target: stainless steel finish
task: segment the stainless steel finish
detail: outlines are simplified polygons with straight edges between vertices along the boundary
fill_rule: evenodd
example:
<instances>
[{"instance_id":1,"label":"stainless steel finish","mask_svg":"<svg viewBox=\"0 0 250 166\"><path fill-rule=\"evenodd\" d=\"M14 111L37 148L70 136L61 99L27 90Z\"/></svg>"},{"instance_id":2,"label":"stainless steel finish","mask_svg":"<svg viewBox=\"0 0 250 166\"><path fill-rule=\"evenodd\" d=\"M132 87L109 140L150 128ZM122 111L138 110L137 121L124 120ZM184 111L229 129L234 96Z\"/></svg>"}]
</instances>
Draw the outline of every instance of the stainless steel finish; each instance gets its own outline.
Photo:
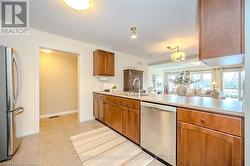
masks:
<instances>
[{"instance_id":1,"label":"stainless steel finish","mask_svg":"<svg viewBox=\"0 0 250 166\"><path fill-rule=\"evenodd\" d=\"M7 106L9 111L16 109L18 106L18 101L20 94L20 74L19 67L16 55L15 54L13 49L11 48L5 48L6 56L6 63L7 81Z\"/></svg>"},{"instance_id":2,"label":"stainless steel finish","mask_svg":"<svg viewBox=\"0 0 250 166\"><path fill-rule=\"evenodd\" d=\"M9 144L8 145L8 156L12 156L15 153L19 146L21 139L21 115L19 115L23 112L23 108L22 107L18 107L18 108L10 112L8 112L9 131L9 135L8 140Z\"/></svg>"},{"instance_id":3,"label":"stainless steel finish","mask_svg":"<svg viewBox=\"0 0 250 166\"><path fill-rule=\"evenodd\" d=\"M140 83L141 85L140 80L139 78L135 78L133 81L133 87L137 81L139 86L138 93L139 98L141 95L141 87Z\"/></svg>"},{"instance_id":4,"label":"stainless steel finish","mask_svg":"<svg viewBox=\"0 0 250 166\"><path fill-rule=\"evenodd\" d=\"M8 152L8 156L11 157L16 151L20 143L21 135L21 114L23 111L23 109L18 103L19 98L20 94L21 83L20 78L20 71L18 63L18 60L16 56L13 48L11 48L5 47L6 65L6 74L7 94L7 111L6 109L7 117L7 129L8 133L7 138L8 146L7 144Z\"/></svg>"},{"instance_id":5,"label":"stainless steel finish","mask_svg":"<svg viewBox=\"0 0 250 166\"><path fill-rule=\"evenodd\" d=\"M16 71L16 78L17 76L16 80L17 79L15 90L15 96L14 94L13 99L16 105L18 100L20 93L20 87L21 89L20 84L21 84L20 81L21 81L20 78L20 73L19 68L20 70L19 65L17 59L17 58L14 52L13 53L13 62L14 68ZM14 72L13 70L13 75L15 75Z\"/></svg>"},{"instance_id":6,"label":"stainless steel finish","mask_svg":"<svg viewBox=\"0 0 250 166\"><path fill-rule=\"evenodd\" d=\"M13 58L12 53L12 49L10 48L5 48L6 64L7 86L7 110L9 111L14 109L13 96L13 86L12 81L13 83L12 67L12 60Z\"/></svg>"},{"instance_id":7,"label":"stainless steel finish","mask_svg":"<svg viewBox=\"0 0 250 166\"><path fill-rule=\"evenodd\" d=\"M148 107L154 110L159 110L167 112L176 112L176 107L169 106L158 104L156 104L148 102L141 102L142 107L143 106Z\"/></svg>"},{"instance_id":8,"label":"stainless steel finish","mask_svg":"<svg viewBox=\"0 0 250 166\"><path fill-rule=\"evenodd\" d=\"M7 149L8 142L7 141L7 132L8 134L7 125L7 104L7 100L6 96L7 90L6 83L7 85L6 76L6 65L5 48L4 46L0 46L0 161L5 160L8 158Z\"/></svg>"},{"instance_id":9,"label":"stainless steel finish","mask_svg":"<svg viewBox=\"0 0 250 166\"><path fill-rule=\"evenodd\" d=\"M176 108L174 107L157 104L152 103L148 102L142 102L141 105L141 117L142 115L141 122L141 146L145 149L159 157L170 164L174 166L176 165Z\"/></svg>"}]
</instances>

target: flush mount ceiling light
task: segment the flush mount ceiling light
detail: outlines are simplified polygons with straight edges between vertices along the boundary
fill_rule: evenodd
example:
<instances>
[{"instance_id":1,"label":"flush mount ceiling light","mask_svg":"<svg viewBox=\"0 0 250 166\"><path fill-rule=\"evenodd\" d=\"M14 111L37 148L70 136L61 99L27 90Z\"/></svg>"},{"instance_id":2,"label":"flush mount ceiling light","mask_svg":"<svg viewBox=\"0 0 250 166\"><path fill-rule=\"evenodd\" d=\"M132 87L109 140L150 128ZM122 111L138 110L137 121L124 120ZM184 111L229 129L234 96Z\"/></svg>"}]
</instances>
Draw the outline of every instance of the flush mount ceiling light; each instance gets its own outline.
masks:
<instances>
[{"instance_id":1,"label":"flush mount ceiling light","mask_svg":"<svg viewBox=\"0 0 250 166\"><path fill-rule=\"evenodd\" d=\"M136 29L136 27L131 27L131 32L132 30L131 37L133 39L137 38Z\"/></svg>"},{"instance_id":2,"label":"flush mount ceiling light","mask_svg":"<svg viewBox=\"0 0 250 166\"><path fill-rule=\"evenodd\" d=\"M48 53L52 53L53 51L49 49L40 49L41 52Z\"/></svg>"},{"instance_id":3,"label":"flush mount ceiling light","mask_svg":"<svg viewBox=\"0 0 250 166\"><path fill-rule=\"evenodd\" d=\"M185 52L180 52L179 46L173 47L169 46L166 48L172 51L175 50L176 52L171 54L170 59L172 62L181 61L185 60L186 59L186 55Z\"/></svg>"},{"instance_id":4,"label":"flush mount ceiling light","mask_svg":"<svg viewBox=\"0 0 250 166\"><path fill-rule=\"evenodd\" d=\"M76 10L85 10L89 8L90 6L91 1L89 0L64 0L65 3L72 8Z\"/></svg>"}]
</instances>

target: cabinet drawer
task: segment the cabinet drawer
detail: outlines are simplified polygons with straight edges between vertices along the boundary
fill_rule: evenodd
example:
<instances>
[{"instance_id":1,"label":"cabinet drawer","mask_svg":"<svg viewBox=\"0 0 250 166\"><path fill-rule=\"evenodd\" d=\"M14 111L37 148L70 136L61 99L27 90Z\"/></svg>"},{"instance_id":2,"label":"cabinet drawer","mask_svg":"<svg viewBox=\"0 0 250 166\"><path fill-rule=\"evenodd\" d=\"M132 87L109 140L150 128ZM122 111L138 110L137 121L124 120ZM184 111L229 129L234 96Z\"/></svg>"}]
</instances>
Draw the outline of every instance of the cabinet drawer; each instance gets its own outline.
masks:
<instances>
[{"instance_id":1,"label":"cabinet drawer","mask_svg":"<svg viewBox=\"0 0 250 166\"><path fill-rule=\"evenodd\" d=\"M198 111L181 108L178 108L177 111L177 117L178 121L180 121L192 124L219 131L233 135L241 137L242 135L243 128L242 124L242 120L241 118L233 117L222 115L217 114L209 113Z\"/></svg>"},{"instance_id":2,"label":"cabinet drawer","mask_svg":"<svg viewBox=\"0 0 250 166\"><path fill-rule=\"evenodd\" d=\"M104 95L94 93L94 99L97 100L103 100L104 99Z\"/></svg>"},{"instance_id":3,"label":"cabinet drawer","mask_svg":"<svg viewBox=\"0 0 250 166\"><path fill-rule=\"evenodd\" d=\"M111 104L115 104L120 105L120 103L121 99L119 97L109 96L108 98L108 102Z\"/></svg>"},{"instance_id":4,"label":"cabinet drawer","mask_svg":"<svg viewBox=\"0 0 250 166\"><path fill-rule=\"evenodd\" d=\"M98 95L97 98L99 100L103 100L104 96L102 95Z\"/></svg>"},{"instance_id":5,"label":"cabinet drawer","mask_svg":"<svg viewBox=\"0 0 250 166\"><path fill-rule=\"evenodd\" d=\"M98 100L98 94L93 93L95 94L93 96L94 100Z\"/></svg>"},{"instance_id":6,"label":"cabinet drawer","mask_svg":"<svg viewBox=\"0 0 250 166\"><path fill-rule=\"evenodd\" d=\"M138 110L140 107L140 102L136 100L127 99L123 98L125 99L121 99L121 104L122 106L134 109Z\"/></svg>"}]
</instances>

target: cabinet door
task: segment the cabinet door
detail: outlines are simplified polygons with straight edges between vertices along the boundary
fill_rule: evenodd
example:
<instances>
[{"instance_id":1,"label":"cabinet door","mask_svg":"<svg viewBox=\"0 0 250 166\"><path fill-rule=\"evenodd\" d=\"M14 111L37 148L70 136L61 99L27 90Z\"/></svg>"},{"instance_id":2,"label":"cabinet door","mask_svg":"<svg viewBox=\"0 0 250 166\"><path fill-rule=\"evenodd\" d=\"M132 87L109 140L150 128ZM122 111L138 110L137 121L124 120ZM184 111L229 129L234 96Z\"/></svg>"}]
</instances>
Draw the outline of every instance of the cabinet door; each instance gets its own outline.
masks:
<instances>
[{"instance_id":1,"label":"cabinet door","mask_svg":"<svg viewBox=\"0 0 250 166\"><path fill-rule=\"evenodd\" d=\"M243 157L242 144L242 140L241 138L219 132L189 124L181 122L178 122L177 139L177 165L180 166L222 166L242 166L243 164L242 155Z\"/></svg>"},{"instance_id":2,"label":"cabinet door","mask_svg":"<svg viewBox=\"0 0 250 166\"><path fill-rule=\"evenodd\" d=\"M200 50L199 54L201 60L220 57L230 55L242 54L244 49L243 28L243 0L199 0L200 22Z\"/></svg>"},{"instance_id":3,"label":"cabinet door","mask_svg":"<svg viewBox=\"0 0 250 166\"><path fill-rule=\"evenodd\" d=\"M94 109L93 114L96 119L99 119L99 101L94 99L94 100L93 104L94 102L93 107L93 111Z\"/></svg>"},{"instance_id":4,"label":"cabinet door","mask_svg":"<svg viewBox=\"0 0 250 166\"><path fill-rule=\"evenodd\" d=\"M115 65L114 53L110 52L107 52L103 50L97 49L99 50L94 51L93 54L93 72L94 76L114 76L115 69L113 68L115 68L114 64Z\"/></svg>"},{"instance_id":5,"label":"cabinet door","mask_svg":"<svg viewBox=\"0 0 250 166\"><path fill-rule=\"evenodd\" d=\"M98 116L99 120L103 121L104 119L104 105L103 101L99 100L98 102L99 106L98 109L99 107L98 114L99 112Z\"/></svg>"},{"instance_id":6,"label":"cabinet door","mask_svg":"<svg viewBox=\"0 0 250 166\"><path fill-rule=\"evenodd\" d=\"M109 108L111 115L110 126L117 131L121 133L122 131L122 110L121 110L119 105L113 104L109 104L109 106L110 110Z\"/></svg>"},{"instance_id":7,"label":"cabinet door","mask_svg":"<svg viewBox=\"0 0 250 166\"><path fill-rule=\"evenodd\" d=\"M108 103L104 103L103 107L104 106L103 118L103 122L108 125L110 125L110 119L111 117L109 104Z\"/></svg>"},{"instance_id":8,"label":"cabinet door","mask_svg":"<svg viewBox=\"0 0 250 166\"><path fill-rule=\"evenodd\" d=\"M115 71L114 60L115 62L114 55L113 53L112 53L107 52L105 55L105 74L109 76L114 76Z\"/></svg>"},{"instance_id":9,"label":"cabinet door","mask_svg":"<svg viewBox=\"0 0 250 166\"><path fill-rule=\"evenodd\" d=\"M106 60L105 59L105 55L102 51L98 50L97 50L93 52L93 70L94 70L93 72L94 76L99 75L106 75L105 69L106 65L105 64Z\"/></svg>"},{"instance_id":10,"label":"cabinet door","mask_svg":"<svg viewBox=\"0 0 250 166\"><path fill-rule=\"evenodd\" d=\"M126 107L122 107L123 115L123 134L135 142L139 144L140 139L139 138L140 133L139 129L140 125L140 118L139 110L133 109Z\"/></svg>"}]
</instances>

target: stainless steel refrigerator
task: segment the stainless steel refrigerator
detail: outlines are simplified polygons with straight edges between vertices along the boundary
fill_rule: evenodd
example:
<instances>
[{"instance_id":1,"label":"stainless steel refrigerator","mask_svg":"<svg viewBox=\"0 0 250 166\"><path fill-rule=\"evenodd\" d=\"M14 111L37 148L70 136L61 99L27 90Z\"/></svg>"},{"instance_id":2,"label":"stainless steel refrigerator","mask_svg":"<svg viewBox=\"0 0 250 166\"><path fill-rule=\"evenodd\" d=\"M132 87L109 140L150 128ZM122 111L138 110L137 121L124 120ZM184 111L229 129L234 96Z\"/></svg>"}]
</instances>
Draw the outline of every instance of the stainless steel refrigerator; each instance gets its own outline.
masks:
<instances>
[{"instance_id":1,"label":"stainless steel refrigerator","mask_svg":"<svg viewBox=\"0 0 250 166\"><path fill-rule=\"evenodd\" d=\"M17 54L13 48L5 47L0 45L0 161L11 159L14 154L18 148L20 143L22 133L21 130L21 113L23 112L23 108L20 104L20 92L21 88L20 81L20 72Z\"/></svg>"}]
</instances>

